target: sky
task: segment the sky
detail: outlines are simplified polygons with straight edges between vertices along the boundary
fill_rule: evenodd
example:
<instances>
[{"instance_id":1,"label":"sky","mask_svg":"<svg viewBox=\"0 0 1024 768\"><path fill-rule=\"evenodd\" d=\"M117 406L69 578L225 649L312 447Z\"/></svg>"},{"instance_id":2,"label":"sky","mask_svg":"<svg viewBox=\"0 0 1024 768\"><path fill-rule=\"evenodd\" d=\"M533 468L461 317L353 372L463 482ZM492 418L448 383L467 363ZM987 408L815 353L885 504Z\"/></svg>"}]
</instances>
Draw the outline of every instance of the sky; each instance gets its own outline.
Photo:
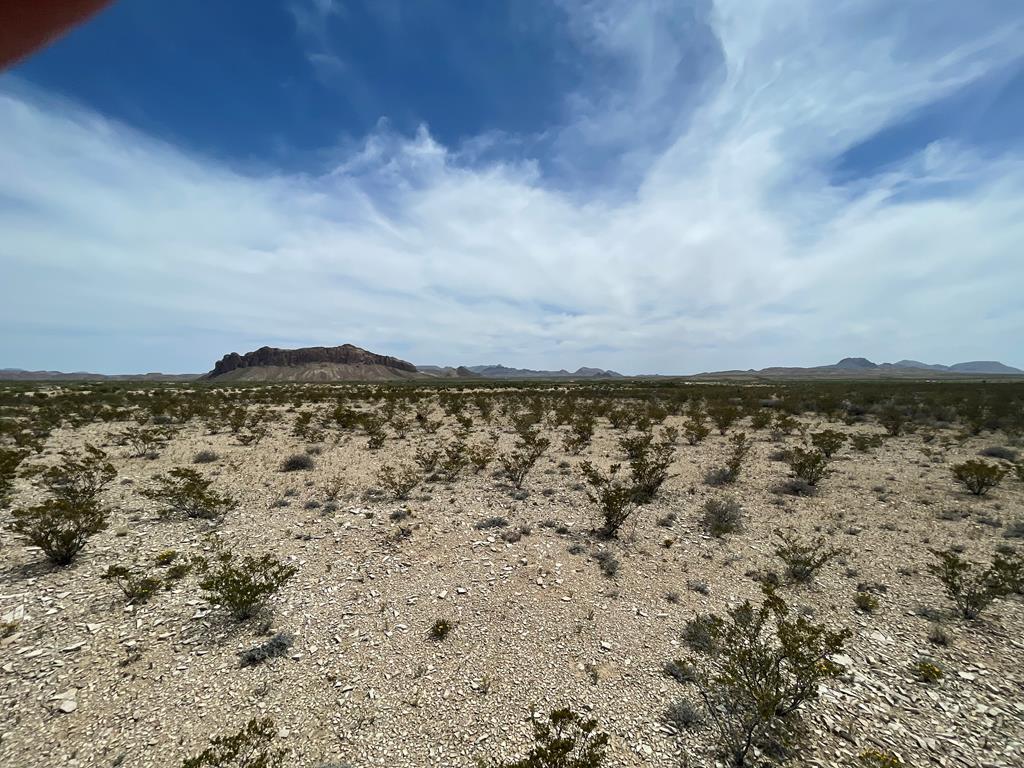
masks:
<instances>
[{"instance_id":1,"label":"sky","mask_svg":"<svg viewBox=\"0 0 1024 768\"><path fill-rule=\"evenodd\" d=\"M495 364L535 368L603 367L626 373L677 373L830 363L847 356L946 363L983 359L1024 367L1024 3L1001 0L543 0L218 0L122 0L0 77L0 367L123 372L203 372L228 351L350 343L421 364Z\"/></svg>"}]
</instances>

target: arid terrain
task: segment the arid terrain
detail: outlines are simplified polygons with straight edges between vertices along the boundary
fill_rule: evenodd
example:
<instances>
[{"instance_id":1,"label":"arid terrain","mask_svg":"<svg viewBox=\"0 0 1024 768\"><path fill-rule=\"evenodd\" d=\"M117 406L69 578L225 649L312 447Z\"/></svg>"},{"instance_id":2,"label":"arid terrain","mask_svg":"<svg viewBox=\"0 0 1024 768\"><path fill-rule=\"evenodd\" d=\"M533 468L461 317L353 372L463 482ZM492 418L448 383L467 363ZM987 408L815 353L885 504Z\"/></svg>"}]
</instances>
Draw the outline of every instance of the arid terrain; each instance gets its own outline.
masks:
<instances>
[{"instance_id":1,"label":"arid terrain","mask_svg":"<svg viewBox=\"0 0 1024 768\"><path fill-rule=\"evenodd\" d=\"M932 568L948 549L983 568L997 555L1019 557L1024 529L1024 484L1017 458L1024 426L1024 385L1011 383L843 382L751 386L675 383L239 385L17 383L0 388L1 448L23 451L1 519L0 766L177 766L256 717L273 719L272 746L290 767L413 768L499 763L524 755L532 743L530 715L570 706L609 736L606 766L724 766L718 730L689 674L670 675L673 660L702 660L686 627L699 616L762 603L765 583L798 615L831 632L850 631L826 662L836 666L800 707L800 746L789 751L790 764L812 766L967 766L1011 768L1024 765L1024 607L1018 581L971 619L961 616ZM60 466L62 451L80 457L87 444L102 449L117 475L97 496L108 517L67 567L54 565L13 526L16 511L46 501L48 487L30 467ZM240 556L269 554L292 574L253 616L237 621L202 588L197 556L216 563L217 541ZM647 435L663 452L667 475L644 504L626 494L624 525L610 529L594 496L631 475L628 439ZM174 468L191 468L227 503L222 517L167 514L167 502L150 491ZM813 449L811 436L829 429L844 437L815 486L794 479L793 448ZM788 577L777 530L829 557L805 584ZM974 459L1005 470L998 485L977 497L955 481L951 468ZM738 503L739 528L713 536L704 504L730 498ZM131 598L106 574L112 565L161 582L152 595ZM282 633L292 643L260 663L243 664L240 654ZM504 464L538 446L519 489ZM730 477L725 471L741 433L748 448ZM766 764L771 755L755 745L746 764ZM694 423L708 426L709 434L690 440Z\"/></svg>"}]
</instances>

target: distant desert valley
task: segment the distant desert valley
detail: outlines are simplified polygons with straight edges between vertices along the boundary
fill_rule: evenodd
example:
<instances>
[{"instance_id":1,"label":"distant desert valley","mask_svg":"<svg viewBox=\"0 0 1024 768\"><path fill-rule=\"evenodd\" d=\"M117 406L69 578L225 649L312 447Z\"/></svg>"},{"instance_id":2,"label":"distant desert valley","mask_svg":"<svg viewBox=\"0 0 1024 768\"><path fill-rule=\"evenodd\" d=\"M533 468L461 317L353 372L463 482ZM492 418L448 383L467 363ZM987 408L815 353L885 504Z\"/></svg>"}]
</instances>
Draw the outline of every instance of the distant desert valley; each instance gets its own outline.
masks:
<instances>
[{"instance_id":1,"label":"distant desert valley","mask_svg":"<svg viewBox=\"0 0 1024 768\"><path fill-rule=\"evenodd\" d=\"M854 357L822 368L731 371L688 377L630 377L599 369L545 371L489 366L422 366L348 345L225 355L207 374L179 377L6 372L0 386L0 486L3 548L0 605L0 701L5 712L0 764L12 766L301 766L309 768L459 766L686 766L791 764L809 766L1018 766L1024 764L1024 376L999 363L882 365Z\"/></svg>"}]
</instances>

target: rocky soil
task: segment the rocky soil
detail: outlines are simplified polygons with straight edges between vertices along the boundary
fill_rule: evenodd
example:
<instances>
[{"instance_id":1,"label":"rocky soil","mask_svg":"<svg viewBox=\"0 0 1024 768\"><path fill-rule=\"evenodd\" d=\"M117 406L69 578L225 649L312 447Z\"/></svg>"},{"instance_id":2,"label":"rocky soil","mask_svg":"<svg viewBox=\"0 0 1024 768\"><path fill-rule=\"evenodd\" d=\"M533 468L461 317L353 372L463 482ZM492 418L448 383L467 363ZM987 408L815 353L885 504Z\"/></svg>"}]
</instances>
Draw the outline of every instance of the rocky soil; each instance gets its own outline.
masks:
<instances>
[{"instance_id":1,"label":"rocky soil","mask_svg":"<svg viewBox=\"0 0 1024 768\"><path fill-rule=\"evenodd\" d=\"M859 753L872 746L897 754L909 766L1024 766L1024 602L1018 597L998 601L975 623L947 615L948 647L928 643L935 612L951 607L938 581L927 571L932 549L962 544L971 560L988 561L1011 522L1024 516L1024 484L1008 478L986 498L971 498L952 484L949 466L1004 437L961 438L951 430L938 432L927 445L919 434L889 439L871 454L842 449L816 498L782 496L771 490L789 471L770 455L799 437L776 443L760 431L740 481L725 491L703 483L704 472L723 463L729 438L715 434L697 447L680 442L670 477L657 499L633 518L614 542L595 537L596 510L585 494L577 464L584 457L604 466L621 460L616 433L603 421L583 457L565 455L557 438L526 480L523 499L492 471L463 473L455 482L423 484L404 502L367 496L383 463L410 461L415 445L447 438L414 431L371 452L362 434L331 434L315 448L313 471L280 472L282 458L308 446L289 435L287 420L256 447L239 446L229 433L209 434L199 424L185 428L156 459L128 458L108 438L120 425L96 425L53 433L47 451L104 443L118 470L118 481L104 496L116 512L109 529L93 538L69 569L51 569L40 553L5 531L0 552L0 613L18 626L0 642L0 766L173 766L258 715L271 715L291 766L470 767L476 760L520 754L529 739L528 714L565 705L590 713L611 736L611 766L713 766L711 727L678 732L661 719L668 704L694 692L663 673L664 662L687 655L680 634L687 619L761 594L750 573L781 566L773 552L772 529L824 534L850 553L826 567L811 587L785 587L786 600L812 610L817 620L854 632L839 660L847 669L808 711L809 748L794 765L856 766ZM192 575L137 607L100 576L110 564L144 565L159 575L154 556L167 549L196 554L209 550L210 524L197 521L169 522L158 517L158 504L138 495L156 473L191 463L202 448L221 455L215 463L194 465L240 502L215 532L240 551L271 552L299 569L274 599L267 617L236 625L205 601ZM728 493L743 503L747 523L743 532L715 540L699 524L703 500ZM241 667L238 654L280 630L295 637L290 653L259 666ZM852 598L861 582L878 584L881 606L875 614L859 613ZM927 655L947 672L937 684L918 683L909 667ZM621 563L615 578L605 577L593 556L609 549ZM455 627L443 641L430 638L429 629L441 617ZM16 502L30 502L37 491L21 480ZM506 527L477 528L495 515L508 519ZM508 450L515 436L505 430L498 448ZM334 481L342 490L333 503L326 493ZM474 435L490 430L478 417ZM846 432L880 430L859 424Z\"/></svg>"}]
</instances>

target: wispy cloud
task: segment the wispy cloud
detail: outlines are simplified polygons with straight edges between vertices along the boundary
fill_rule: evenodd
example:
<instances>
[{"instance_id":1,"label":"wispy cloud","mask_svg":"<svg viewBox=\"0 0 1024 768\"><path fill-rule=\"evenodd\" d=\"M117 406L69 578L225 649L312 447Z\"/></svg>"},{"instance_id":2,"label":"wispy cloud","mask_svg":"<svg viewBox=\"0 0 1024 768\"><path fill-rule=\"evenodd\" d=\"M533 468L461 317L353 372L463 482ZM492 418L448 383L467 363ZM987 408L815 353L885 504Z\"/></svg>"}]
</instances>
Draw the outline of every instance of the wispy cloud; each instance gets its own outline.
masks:
<instances>
[{"instance_id":1,"label":"wispy cloud","mask_svg":"<svg viewBox=\"0 0 1024 768\"><path fill-rule=\"evenodd\" d=\"M413 137L394 134L385 124L319 175L246 175L15 83L0 94L0 258L6 278L0 285L3 364L80 367L201 369L223 352L264 343L355 343L424 363L500 362L534 366L600 365L635 371L683 372L724 367L816 363L844 354L946 361L985 356L1020 365L1024 282L1024 156L990 155L948 140L924 146L879 174L835 186L828 169L838 155L903 115L1014 61L1024 16L1003 3L933 4L774 2L642 3L607 1L568 4L577 44L611 51L623 65L614 92L590 81L572 97L568 123L552 127L554 160L567 165L585 161L589 150L615 166L604 189L568 188L522 152L485 162L476 148L515 137L482 137L477 146L444 147L424 125ZM687 89L689 43L706 46L699 84ZM324 15L342 12L333 2L301 6ZM72 329L91 341L57 345Z\"/></svg>"}]
</instances>

